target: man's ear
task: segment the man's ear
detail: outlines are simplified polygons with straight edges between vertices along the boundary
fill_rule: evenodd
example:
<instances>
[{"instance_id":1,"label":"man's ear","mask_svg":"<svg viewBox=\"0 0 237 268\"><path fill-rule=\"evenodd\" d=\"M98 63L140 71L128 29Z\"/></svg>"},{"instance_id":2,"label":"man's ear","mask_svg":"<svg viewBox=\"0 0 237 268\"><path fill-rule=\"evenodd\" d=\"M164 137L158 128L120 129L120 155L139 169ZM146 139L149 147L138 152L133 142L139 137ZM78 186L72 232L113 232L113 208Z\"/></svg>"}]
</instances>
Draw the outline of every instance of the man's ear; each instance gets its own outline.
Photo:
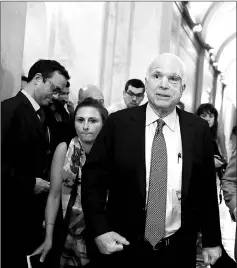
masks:
<instances>
[{"instance_id":1,"label":"man's ear","mask_svg":"<svg viewBox=\"0 0 237 268\"><path fill-rule=\"evenodd\" d=\"M147 82L148 84L147 79L145 76L145 92L144 92L145 94L147 87Z\"/></svg>"},{"instance_id":2,"label":"man's ear","mask_svg":"<svg viewBox=\"0 0 237 268\"><path fill-rule=\"evenodd\" d=\"M183 86L182 84L181 91L181 97L183 93L183 92L186 88L186 84L184 84Z\"/></svg>"},{"instance_id":3,"label":"man's ear","mask_svg":"<svg viewBox=\"0 0 237 268\"><path fill-rule=\"evenodd\" d=\"M34 79L33 77L34 82L36 85L43 81L43 77L41 73L37 73L36 75L35 73Z\"/></svg>"}]
</instances>

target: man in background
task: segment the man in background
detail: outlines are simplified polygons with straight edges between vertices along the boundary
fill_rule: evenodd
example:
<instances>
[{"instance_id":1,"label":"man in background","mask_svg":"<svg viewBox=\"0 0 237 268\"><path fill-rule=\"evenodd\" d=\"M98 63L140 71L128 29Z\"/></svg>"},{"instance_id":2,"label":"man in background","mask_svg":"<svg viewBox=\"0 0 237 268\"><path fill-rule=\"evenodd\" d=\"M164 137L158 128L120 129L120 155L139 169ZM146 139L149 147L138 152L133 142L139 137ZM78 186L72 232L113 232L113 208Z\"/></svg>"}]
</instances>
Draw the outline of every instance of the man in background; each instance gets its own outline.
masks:
<instances>
[{"instance_id":1,"label":"man in background","mask_svg":"<svg viewBox=\"0 0 237 268\"><path fill-rule=\"evenodd\" d=\"M73 103L69 100L70 87L70 83L71 82L67 81L67 85L59 95L57 99L54 99L51 105L50 105L55 112L55 119L59 122L65 121L68 120L73 117L74 111L74 107ZM54 106L56 107L53 108L53 105Z\"/></svg>"},{"instance_id":2,"label":"man in background","mask_svg":"<svg viewBox=\"0 0 237 268\"><path fill-rule=\"evenodd\" d=\"M110 106L109 105L108 109L109 114L116 112L116 111L128 108L139 106L142 101L144 97L145 87L144 83L139 79L129 79L125 85L125 88L123 92L123 97L122 101L114 103Z\"/></svg>"},{"instance_id":3,"label":"man in background","mask_svg":"<svg viewBox=\"0 0 237 268\"><path fill-rule=\"evenodd\" d=\"M86 98L90 97L99 101L103 104L104 104L104 98L103 94L100 89L96 87L96 86L92 84L89 84L84 87L79 89L78 96L78 101L81 101L85 99Z\"/></svg>"},{"instance_id":4,"label":"man in background","mask_svg":"<svg viewBox=\"0 0 237 268\"><path fill-rule=\"evenodd\" d=\"M50 141L50 160L52 160L53 155L56 148L59 143L64 142L69 143L74 136L76 135L74 125L73 123L74 105L69 99L70 87L70 83L68 80L66 85L58 96L57 98L53 98L49 106L45 107L46 123L49 128L51 140Z\"/></svg>"},{"instance_id":5,"label":"man in background","mask_svg":"<svg viewBox=\"0 0 237 268\"><path fill-rule=\"evenodd\" d=\"M4 242L4 254L2 254L2 259L9 264L9 267L27 267L26 256L30 254L41 241L44 204L41 204L41 194L47 193L49 189L49 183L47 180L49 172L49 164L48 157L50 153L49 148L50 137L47 125L45 123L45 115L42 107L49 105L53 98L57 98L66 85L69 75L65 68L59 62L52 60L38 60L30 69L28 75L28 82L25 86L15 97L5 100L1 103L2 143L2 183L2 198L3 202L2 209L3 220L2 224L4 231L6 227L7 232L2 233L2 237Z\"/></svg>"}]
</instances>

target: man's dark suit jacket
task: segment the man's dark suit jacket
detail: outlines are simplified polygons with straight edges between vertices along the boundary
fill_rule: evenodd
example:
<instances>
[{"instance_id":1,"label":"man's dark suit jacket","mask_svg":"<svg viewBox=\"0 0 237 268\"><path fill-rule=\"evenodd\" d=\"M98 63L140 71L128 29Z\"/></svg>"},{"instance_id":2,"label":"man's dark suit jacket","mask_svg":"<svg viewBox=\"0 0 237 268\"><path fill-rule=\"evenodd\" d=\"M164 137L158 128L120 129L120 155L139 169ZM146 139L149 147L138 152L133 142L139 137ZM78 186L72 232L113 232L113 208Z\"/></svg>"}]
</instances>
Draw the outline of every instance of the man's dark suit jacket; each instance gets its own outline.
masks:
<instances>
[{"instance_id":1,"label":"man's dark suit jacket","mask_svg":"<svg viewBox=\"0 0 237 268\"><path fill-rule=\"evenodd\" d=\"M67 112L63 105L59 103L56 101L54 105L56 106L56 111L52 111L49 106L45 107L46 123L49 128L50 134L50 147L51 155L50 159L52 160L54 152L59 143L64 142L68 144L70 143L71 139L75 137L76 133L74 125L73 120ZM63 121L57 121L55 115L55 113L57 113L61 116L62 120Z\"/></svg>"},{"instance_id":2,"label":"man's dark suit jacket","mask_svg":"<svg viewBox=\"0 0 237 268\"><path fill-rule=\"evenodd\" d=\"M98 136L93 146L82 171L82 203L87 229L92 238L110 231L114 231L125 237L129 242L144 237L146 210L146 177L145 154L145 138L146 104L139 107L122 110L110 115ZM212 141L208 124L202 119L190 113L177 109L179 116L182 142L183 160L181 200L181 228L188 233L194 233L200 225L203 237L203 247L209 247L217 246L221 244L221 240L214 160L213 155ZM106 197L108 193L108 200L106 203Z\"/></svg>"},{"instance_id":3,"label":"man's dark suit jacket","mask_svg":"<svg viewBox=\"0 0 237 268\"><path fill-rule=\"evenodd\" d=\"M39 118L31 103L21 91L15 97L5 100L1 104L2 142L1 140L2 151L2 188L3 228L10 229L8 232L4 232L3 235L11 246L11 252L15 257L18 251L22 251L30 253L34 246L33 245L36 240L35 231L37 235L37 229L35 225L39 213L35 204L36 199L34 193L36 177L44 178L47 169L48 141ZM19 262L19 268L21 262Z\"/></svg>"}]
</instances>

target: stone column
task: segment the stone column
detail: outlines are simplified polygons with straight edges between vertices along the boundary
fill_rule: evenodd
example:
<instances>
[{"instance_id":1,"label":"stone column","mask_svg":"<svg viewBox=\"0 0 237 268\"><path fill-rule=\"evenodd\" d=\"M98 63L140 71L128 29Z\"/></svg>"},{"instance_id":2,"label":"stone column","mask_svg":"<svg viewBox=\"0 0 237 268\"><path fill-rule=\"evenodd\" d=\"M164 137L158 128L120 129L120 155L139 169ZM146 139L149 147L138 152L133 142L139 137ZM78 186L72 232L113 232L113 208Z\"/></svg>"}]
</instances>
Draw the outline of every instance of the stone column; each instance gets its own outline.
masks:
<instances>
[{"instance_id":1,"label":"stone column","mask_svg":"<svg viewBox=\"0 0 237 268\"><path fill-rule=\"evenodd\" d=\"M10 97L16 94L20 89L22 70L22 63L24 43L26 14L27 2L2 2L1 5L1 59L0 82L0 91L1 101Z\"/></svg>"},{"instance_id":2,"label":"stone column","mask_svg":"<svg viewBox=\"0 0 237 268\"><path fill-rule=\"evenodd\" d=\"M173 2L163 2L162 5L162 11L160 21L161 26L160 28L159 45L160 43L159 49L159 53L171 52L172 31L173 13Z\"/></svg>"},{"instance_id":3,"label":"stone column","mask_svg":"<svg viewBox=\"0 0 237 268\"><path fill-rule=\"evenodd\" d=\"M160 53L171 51L172 36L173 2L168 3L160 2L108 2L106 5L104 27L103 46L101 72L100 86L103 90L105 97L105 105L108 106L113 102L121 100L125 84L129 78L137 78L144 81L146 69L151 61Z\"/></svg>"},{"instance_id":4,"label":"stone column","mask_svg":"<svg viewBox=\"0 0 237 268\"><path fill-rule=\"evenodd\" d=\"M131 39L131 30L132 18L134 3L132 2L107 2L106 5L104 25L103 47L102 56L101 69L100 86L104 94L105 98L105 107L109 106L111 102L117 101L121 99L121 93L128 78L129 64L130 59Z\"/></svg>"}]
</instances>

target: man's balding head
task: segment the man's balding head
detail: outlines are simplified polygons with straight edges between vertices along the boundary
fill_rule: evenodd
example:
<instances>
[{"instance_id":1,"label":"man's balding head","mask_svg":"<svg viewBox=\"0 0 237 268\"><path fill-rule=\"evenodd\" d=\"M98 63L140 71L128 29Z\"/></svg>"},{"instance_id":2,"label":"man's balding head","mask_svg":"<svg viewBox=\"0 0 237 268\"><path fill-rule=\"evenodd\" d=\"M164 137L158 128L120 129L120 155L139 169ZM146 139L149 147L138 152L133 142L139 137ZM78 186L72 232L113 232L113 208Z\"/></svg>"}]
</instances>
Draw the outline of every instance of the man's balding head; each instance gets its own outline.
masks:
<instances>
[{"instance_id":1,"label":"man's balding head","mask_svg":"<svg viewBox=\"0 0 237 268\"><path fill-rule=\"evenodd\" d=\"M84 87L80 89L79 90L78 97L78 101L81 101L85 99L90 97L99 101L103 104L104 102L104 98L103 94L95 85L89 84Z\"/></svg>"},{"instance_id":2,"label":"man's balding head","mask_svg":"<svg viewBox=\"0 0 237 268\"><path fill-rule=\"evenodd\" d=\"M153 70L157 68L159 68L159 64L161 64L165 61L166 62L168 61L170 65L177 66L175 67L179 70L176 72L181 74L182 82L182 86L186 87L186 74L185 76L186 68L184 63L177 55L170 53L164 53L162 54L161 54L152 61L149 66L147 70L146 77L148 77Z\"/></svg>"},{"instance_id":3,"label":"man's balding head","mask_svg":"<svg viewBox=\"0 0 237 268\"><path fill-rule=\"evenodd\" d=\"M181 59L177 56L173 54L169 53L163 53L154 59L149 66L147 70L146 77L146 91L149 103L155 112L161 117L165 117L174 110L179 101L186 86L185 70L185 66Z\"/></svg>"}]
</instances>

